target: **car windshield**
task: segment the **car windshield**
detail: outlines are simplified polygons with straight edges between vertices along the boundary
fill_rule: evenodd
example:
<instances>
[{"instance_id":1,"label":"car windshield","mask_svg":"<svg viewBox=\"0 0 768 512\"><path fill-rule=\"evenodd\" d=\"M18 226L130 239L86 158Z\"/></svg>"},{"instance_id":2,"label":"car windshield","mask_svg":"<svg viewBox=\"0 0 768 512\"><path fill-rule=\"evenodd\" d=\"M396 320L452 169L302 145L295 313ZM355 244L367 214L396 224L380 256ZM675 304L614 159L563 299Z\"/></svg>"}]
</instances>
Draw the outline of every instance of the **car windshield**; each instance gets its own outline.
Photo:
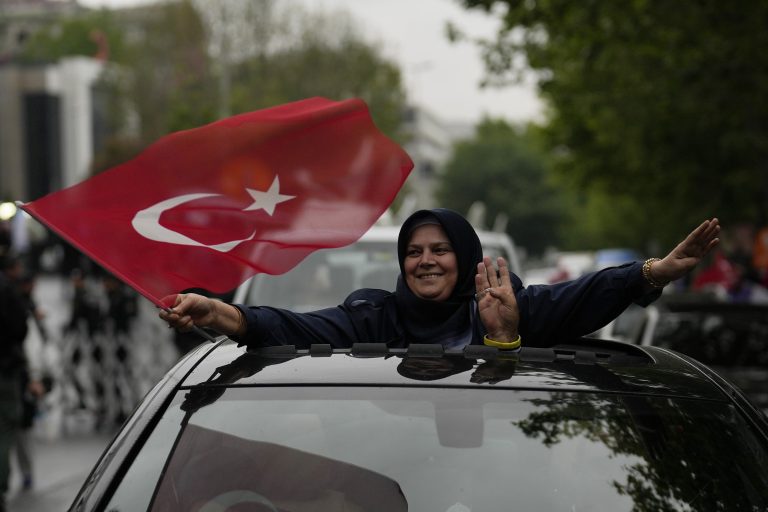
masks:
<instances>
[{"instance_id":1,"label":"car windshield","mask_svg":"<svg viewBox=\"0 0 768 512\"><path fill-rule=\"evenodd\" d=\"M328 388L236 388L201 391L202 401L187 391L181 392L141 451L106 508L113 511L142 510L250 510L279 512L358 510L391 512L401 510L452 512L514 510L706 511L711 510L765 510L768 505L768 455L764 445L730 404L721 402L653 396L489 389L401 388Z\"/></svg>"}]
</instances>

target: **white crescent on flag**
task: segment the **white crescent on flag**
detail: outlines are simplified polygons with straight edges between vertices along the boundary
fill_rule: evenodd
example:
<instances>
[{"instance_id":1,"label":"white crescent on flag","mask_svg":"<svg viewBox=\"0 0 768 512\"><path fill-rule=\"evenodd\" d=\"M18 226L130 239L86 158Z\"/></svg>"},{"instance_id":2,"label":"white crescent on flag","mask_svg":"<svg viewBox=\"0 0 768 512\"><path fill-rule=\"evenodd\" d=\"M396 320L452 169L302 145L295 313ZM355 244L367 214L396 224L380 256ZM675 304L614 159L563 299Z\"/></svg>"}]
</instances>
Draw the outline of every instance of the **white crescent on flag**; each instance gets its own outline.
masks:
<instances>
[{"instance_id":1,"label":"white crescent on flag","mask_svg":"<svg viewBox=\"0 0 768 512\"><path fill-rule=\"evenodd\" d=\"M248 238L210 245L202 243L183 234L165 227L160 222L160 218L163 212L185 203L199 199L222 195L210 193L194 193L173 197L159 202L136 213L131 222L132 226L138 234L146 238L158 242L189 246L206 247L221 252L229 252L241 243L251 240L255 234L255 229ZM266 192L245 188L251 196L254 202L242 211L253 211L261 209L273 216L276 205L295 197L279 193L279 181L276 175L269 189Z\"/></svg>"}]
</instances>

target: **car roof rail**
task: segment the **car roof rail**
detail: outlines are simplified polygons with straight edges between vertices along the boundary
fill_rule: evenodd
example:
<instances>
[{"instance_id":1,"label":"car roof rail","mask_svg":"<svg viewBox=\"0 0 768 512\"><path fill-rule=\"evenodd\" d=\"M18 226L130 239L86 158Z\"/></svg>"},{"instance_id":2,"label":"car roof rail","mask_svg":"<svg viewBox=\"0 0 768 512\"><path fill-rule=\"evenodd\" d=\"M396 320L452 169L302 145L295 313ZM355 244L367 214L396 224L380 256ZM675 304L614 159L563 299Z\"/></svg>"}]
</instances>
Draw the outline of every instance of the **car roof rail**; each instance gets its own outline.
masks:
<instances>
[{"instance_id":1,"label":"car roof rail","mask_svg":"<svg viewBox=\"0 0 768 512\"><path fill-rule=\"evenodd\" d=\"M544 347L534 347L524 346L518 351L507 351L483 345L469 345L460 349L445 349L441 344L412 344L405 348L393 348L384 343L355 343L349 348L334 348L328 344L313 344L307 349L299 349L294 345L289 345L248 348L249 352L265 357L274 358L290 358L306 355L313 357L327 357L333 354L345 354L355 357L383 357L397 355L405 357L426 357L461 356L471 359L516 359L521 362L546 363L565 361L572 361L576 364L594 364L602 362L614 364L645 364L654 363L655 359L639 345L610 340L600 340L592 338L578 338Z\"/></svg>"}]
</instances>

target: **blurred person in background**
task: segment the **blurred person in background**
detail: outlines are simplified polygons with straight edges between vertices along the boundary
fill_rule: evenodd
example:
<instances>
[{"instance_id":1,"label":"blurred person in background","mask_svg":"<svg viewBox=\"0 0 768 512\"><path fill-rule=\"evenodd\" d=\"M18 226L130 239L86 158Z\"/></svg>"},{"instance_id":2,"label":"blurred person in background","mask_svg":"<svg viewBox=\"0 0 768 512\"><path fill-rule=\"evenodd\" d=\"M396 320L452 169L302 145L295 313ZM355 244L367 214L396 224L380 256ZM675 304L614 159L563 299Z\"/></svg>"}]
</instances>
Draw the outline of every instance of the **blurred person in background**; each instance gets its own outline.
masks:
<instances>
[{"instance_id":1,"label":"blurred person in background","mask_svg":"<svg viewBox=\"0 0 768 512\"><path fill-rule=\"evenodd\" d=\"M711 294L720 301L737 303L768 304L768 289L765 285L765 279L759 266L761 260L758 243L753 243L754 237L743 228L735 230L735 235L726 237L727 243L714 252L710 263L694 276L691 285L691 291Z\"/></svg>"},{"instance_id":2,"label":"blurred person in background","mask_svg":"<svg viewBox=\"0 0 768 512\"><path fill-rule=\"evenodd\" d=\"M17 433L14 451L21 475L22 490L30 490L33 486L34 468L31 441L31 432L34 422L39 410L39 401L52 386L49 378L43 376L43 370L40 366L36 368L29 362L29 358L25 356L25 366L21 368L19 382L22 404L20 428ZM48 338L46 329L42 321L44 314L36 304L33 294L35 283L35 276L30 271L23 273L19 281L19 287L28 315L28 319L37 330L41 340L44 344Z\"/></svg>"},{"instance_id":3,"label":"blurred person in background","mask_svg":"<svg viewBox=\"0 0 768 512\"><path fill-rule=\"evenodd\" d=\"M111 428L110 421L115 425L122 424L139 399L132 367L131 333L134 321L138 315L138 302L136 293L112 275L105 273L102 280L106 296L106 314L104 347L100 376L103 392L102 396L104 415L100 420L105 427Z\"/></svg>"},{"instance_id":4,"label":"blurred person in background","mask_svg":"<svg viewBox=\"0 0 768 512\"><path fill-rule=\"evenodd\" d=\"M768 227L765 227L758 230L755 236L754 241L752 254L753 254L752 264L756 271L759 277L759 281L763 286L768 287Z\"/></svg>"},{"instance_id":5,"label":"blurred person in background","mask_svg":"<svg viewBox=\"0 0 768 512\"><path fill-rule=\"evenodd\" d=\"M23 346L28 330L28 305L19 284L23 269L22 261L18 256L7 251L0 256L0 322L0 333L2 333L2 349L0 353L0 511L6 511L5 503L10 477L10 455L19 431L22 411L22 396L20 383L27 365Z\"/></svg>"},{"instance_id":6,"label":"blurred person in background","mask_svg":"<svg viewBox=\"0 0 768 512\"><path fill-rule=\"evenodd\" d=\"M768 304L768 289L760 283L761 279L757 271L751 264L751 257L748 255L734 255L730 260L733 273L733 280L728 289L726 290L728 299L732 302L737 303Z\"/></svg>"}]
</instances>

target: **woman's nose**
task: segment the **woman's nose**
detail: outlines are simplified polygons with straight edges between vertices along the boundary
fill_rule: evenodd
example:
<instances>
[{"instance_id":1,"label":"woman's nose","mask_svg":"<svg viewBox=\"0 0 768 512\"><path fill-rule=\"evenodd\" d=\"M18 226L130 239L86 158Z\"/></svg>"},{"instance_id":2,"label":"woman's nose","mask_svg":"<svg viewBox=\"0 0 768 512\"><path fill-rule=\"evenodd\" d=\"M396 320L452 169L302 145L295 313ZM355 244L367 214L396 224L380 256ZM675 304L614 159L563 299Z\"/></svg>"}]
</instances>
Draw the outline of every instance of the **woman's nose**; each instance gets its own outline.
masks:
<instances>
[{"instance_id":1,"label":"woman's nose","mask_svg":"<svg viewBox=\"0 0 768 512\"><path fill-rule=\"evenodd\" d=\"M421 266L422 265L427 265L434 264L434 256L432 252L427 250L426 250L422 253L420 261Z\"/></svg>"}]
</instances>

